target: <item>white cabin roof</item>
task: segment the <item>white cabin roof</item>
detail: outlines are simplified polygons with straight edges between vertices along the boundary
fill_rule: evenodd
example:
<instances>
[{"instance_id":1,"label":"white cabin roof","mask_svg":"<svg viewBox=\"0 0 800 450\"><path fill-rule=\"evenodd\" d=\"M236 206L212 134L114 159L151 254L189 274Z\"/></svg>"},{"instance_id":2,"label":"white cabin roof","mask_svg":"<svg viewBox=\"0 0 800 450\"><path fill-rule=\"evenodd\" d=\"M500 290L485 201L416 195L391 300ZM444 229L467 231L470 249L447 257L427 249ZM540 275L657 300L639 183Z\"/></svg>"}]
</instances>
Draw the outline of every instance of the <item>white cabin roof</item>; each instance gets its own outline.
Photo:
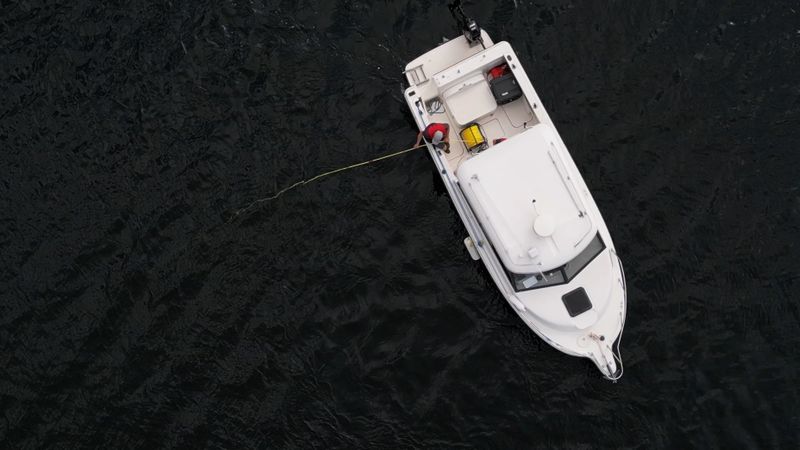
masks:
<instances>
[{"instance_id":1,"label":"white cabin roof","mask_svg":"<svg viewBox=\"0 0 800 450\"><path fill-rule=\"evenodd\" d=\"M457 169L456 174L467 198L472 206L494 247L507 269L515 273L532 273L554 269L573 259L591 240L597 230L587 211L583 197L567 169L563 157L570 158L550 125L538 124L529 129L464 161Z\"/></svg>"}]
</instances>

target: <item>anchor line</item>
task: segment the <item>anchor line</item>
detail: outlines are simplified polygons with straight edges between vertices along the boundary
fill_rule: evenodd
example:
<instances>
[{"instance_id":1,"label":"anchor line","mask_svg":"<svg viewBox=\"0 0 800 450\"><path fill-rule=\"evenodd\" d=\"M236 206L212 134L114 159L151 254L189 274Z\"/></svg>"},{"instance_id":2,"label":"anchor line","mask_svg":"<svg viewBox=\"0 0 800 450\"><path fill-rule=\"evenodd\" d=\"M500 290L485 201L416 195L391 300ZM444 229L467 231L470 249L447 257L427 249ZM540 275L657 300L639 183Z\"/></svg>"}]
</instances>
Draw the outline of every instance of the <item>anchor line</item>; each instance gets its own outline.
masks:
<instances>
[{"instance_id":1,"label":"anchor line","mask_svg":"<svg viewBox=\"0 0 800 450\"><path fill-rule=\"evenodd\" d=\"M365 161L342 167L319 174L311 178L296 182L278 191L274 194L270 196L257 199L253 201L245 207L241 208L234 213L229 222L237 217L241 214L251 209L256 205L276 199L286 193L300 186L308 184L328 176L338 173L384 160L402 155L418 149L427 147L427 142L423 144L385 155Z\"/></svg>"},{"instance_id":2,"label":"anchor line","mask_svg":"<svg viewBox=\"0 0 800 450\"><path fill-rule=\"evenodd\" d=\"M322 173L308 179L299 181L278 191L274 194L270 196L257 199L246 206L237 210L228 221L229 223L241 214L251 209L258 204L274 200L286 193L300 186L308 184L325 177L338 173L402 155L418 149L425 148L431 145L425 138L422 144L365 161L342 167ZM461 160L466 156L468 152L464 151L456 164L460 164ZM455 142L464 143L465 141L458 139L449 139L450 142Z\"/></svg>"}]
</instances>

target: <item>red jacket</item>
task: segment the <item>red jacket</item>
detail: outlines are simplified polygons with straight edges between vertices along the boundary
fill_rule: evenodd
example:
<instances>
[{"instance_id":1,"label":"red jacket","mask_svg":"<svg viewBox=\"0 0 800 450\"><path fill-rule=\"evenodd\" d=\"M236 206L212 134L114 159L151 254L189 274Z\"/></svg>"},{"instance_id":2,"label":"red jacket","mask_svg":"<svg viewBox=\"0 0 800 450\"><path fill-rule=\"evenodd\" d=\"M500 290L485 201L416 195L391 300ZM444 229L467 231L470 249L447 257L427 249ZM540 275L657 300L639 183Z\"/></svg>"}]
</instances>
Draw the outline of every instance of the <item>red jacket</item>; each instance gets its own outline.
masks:
<instances>
[{"instance_id":1,"label":"red jacket","mask_svg":"<svg viewBox=\"0 0 800 450\"><path fill-rule=\"evenodd\" d=\"M423 136L430 142L433 138L434 134L438 131L442 132L445 138L448 136L449 128L448 124L442 123L432 123L427 126L423 132Z\"/></svg>"}]
</instances>

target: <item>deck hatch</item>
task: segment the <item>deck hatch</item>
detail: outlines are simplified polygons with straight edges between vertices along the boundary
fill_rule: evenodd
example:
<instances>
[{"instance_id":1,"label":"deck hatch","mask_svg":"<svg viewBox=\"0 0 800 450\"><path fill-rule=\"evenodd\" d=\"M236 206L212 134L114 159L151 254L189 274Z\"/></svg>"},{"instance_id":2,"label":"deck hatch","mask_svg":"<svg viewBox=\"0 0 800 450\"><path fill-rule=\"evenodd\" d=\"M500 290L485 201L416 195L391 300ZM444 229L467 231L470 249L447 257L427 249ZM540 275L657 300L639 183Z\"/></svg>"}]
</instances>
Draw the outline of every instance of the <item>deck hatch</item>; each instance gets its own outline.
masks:
<instances>
[{"instance_id":1,"label":"deck hatch","mask_svg":"<svg viewBox=\"0 0 800 450\"><path fill-rule=\"evenodd\" d=\"M577 316L591 309L592 305L584 289L580 287L562 296L562 300L570 316L573 317Z\"/></svg>"}]
</instances>

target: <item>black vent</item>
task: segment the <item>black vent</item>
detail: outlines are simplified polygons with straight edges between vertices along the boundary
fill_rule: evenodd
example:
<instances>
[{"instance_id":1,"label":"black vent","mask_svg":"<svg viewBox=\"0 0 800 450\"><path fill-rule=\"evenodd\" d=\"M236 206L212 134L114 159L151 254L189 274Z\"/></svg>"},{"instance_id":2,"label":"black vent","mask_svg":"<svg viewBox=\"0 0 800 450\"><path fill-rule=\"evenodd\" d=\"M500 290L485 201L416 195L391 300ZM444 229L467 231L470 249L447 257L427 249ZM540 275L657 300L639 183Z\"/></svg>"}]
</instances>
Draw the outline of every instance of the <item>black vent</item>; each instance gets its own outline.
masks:
<instances>
[{"instance_id":1,"label":"black vent","mask_svg":"<svg viewBox=\"0 0 800 450\"><path fill-rule=\"evenodd\" d=\"M562 296L562 300L570 316L574 317L583 313L591 309L592 305L584 289L582 288L578 288Z\"/></svg>"}]
</instances>

